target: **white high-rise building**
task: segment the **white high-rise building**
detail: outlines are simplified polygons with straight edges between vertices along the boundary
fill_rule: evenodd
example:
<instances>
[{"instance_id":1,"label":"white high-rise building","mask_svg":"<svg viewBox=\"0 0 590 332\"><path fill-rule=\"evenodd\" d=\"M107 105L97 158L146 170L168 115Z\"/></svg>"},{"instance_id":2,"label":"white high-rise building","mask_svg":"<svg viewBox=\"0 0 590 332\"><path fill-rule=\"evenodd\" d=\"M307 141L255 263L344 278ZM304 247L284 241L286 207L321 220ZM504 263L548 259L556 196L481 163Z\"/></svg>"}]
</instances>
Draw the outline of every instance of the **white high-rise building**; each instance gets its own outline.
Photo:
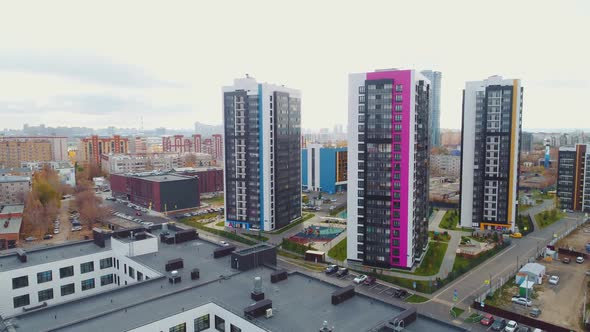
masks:
<instances>
[{"instance_id":1,"label":"white high-rise building","mask_svg":"<svg viewBox=\"0 0 590 332\"><path fill-rule=\"evenodd\" d=\"M248 77L234 80L234 85L223 88L224 124L223 150L224 154L225 217L227 226L268 230L280 228L301 217L301 144L300 113L301 97L299 91L284 86L258 82L253 78Z\"/></svg>"},{"instance_id":2,"label":"white high-rise building","mask_svg":"<svg viewBox=\"0 0 590 332\"><path fill-rule=\"evenodd\" d=\"M463 98L461 201L461 226L483 229L510 230L514 231L518 198L518 179L523 91L520 80L516 79L504 79L499 76L493 76L481 81L466 82Z\"/></svg>"}]
</instances>

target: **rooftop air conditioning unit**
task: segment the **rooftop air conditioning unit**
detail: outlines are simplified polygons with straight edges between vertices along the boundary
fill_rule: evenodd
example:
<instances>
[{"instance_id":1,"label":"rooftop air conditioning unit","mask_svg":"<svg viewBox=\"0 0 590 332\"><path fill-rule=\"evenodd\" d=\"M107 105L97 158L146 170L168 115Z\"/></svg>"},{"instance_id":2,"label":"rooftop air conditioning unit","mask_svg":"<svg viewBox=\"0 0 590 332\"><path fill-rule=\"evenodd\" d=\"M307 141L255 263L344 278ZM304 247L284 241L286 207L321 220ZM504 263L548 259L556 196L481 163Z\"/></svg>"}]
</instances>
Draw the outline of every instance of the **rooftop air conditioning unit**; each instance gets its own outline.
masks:
<instances>
[{"instance_id":1,"label":"rooftop air conditioning unit","mask_svg":"<svg viewBox=\"0 0 590 332\"><path fill-rule=\"evenodd\" d=\"M270 308L266 310L266 318L269 318L273 316L273 310L274 309Z\"/></svg>"}]
</instances>

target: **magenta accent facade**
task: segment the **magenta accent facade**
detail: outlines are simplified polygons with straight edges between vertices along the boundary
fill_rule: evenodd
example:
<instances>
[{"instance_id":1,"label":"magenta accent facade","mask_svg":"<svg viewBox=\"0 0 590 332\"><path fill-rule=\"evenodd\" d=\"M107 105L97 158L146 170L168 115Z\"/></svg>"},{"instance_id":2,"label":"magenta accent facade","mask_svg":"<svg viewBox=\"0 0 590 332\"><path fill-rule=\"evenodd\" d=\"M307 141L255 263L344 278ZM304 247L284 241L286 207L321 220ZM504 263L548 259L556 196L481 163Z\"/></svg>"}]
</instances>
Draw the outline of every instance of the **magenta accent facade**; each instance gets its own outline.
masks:
<instances>
[{"instance_id":1,"label":"magenta accent facade","mask_svg":"<svg viewBox=\"0 0 590 332\"><path fill-rule=\"evenodd\" d=\"M408 262L408 254L412 255L411 248L408 248L408 237L410 217L409 208L410 195L413 195L411 188L409 169L411 160L410 152L411 136L411 100L413 88L412 83L412 70L395 70L393 71L384 71L367 73L367 80L376 80L389 79L393 80L392 117L392 141L391 145L392 149L391 188L390 245L390 264L393 266L407 267L413 261ZM395 84L402 84L402 124L401 161L400 206L400 228L393 227L393 212L394 172L393 168L394 158L394 153L393 148L395 143L393 142L394 128L394 115L399 113L395 112L395 95L400 93L395 92ZM399 239L400 244L399 249L400 254L398 263L393 263L393 235L395 229L399 230L400 234Z\"/></svg>"}]
</instances>

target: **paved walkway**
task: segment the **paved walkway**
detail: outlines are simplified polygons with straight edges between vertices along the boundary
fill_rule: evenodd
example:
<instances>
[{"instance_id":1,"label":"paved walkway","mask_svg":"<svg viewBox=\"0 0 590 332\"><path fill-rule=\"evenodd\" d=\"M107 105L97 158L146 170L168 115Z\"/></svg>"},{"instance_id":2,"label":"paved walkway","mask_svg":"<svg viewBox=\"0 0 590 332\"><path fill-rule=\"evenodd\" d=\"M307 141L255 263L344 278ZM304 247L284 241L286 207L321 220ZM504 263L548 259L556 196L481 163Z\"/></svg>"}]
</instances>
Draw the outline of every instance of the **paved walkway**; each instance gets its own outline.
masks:
<instances>
[{"instance_id":1,"label":"paved walkway","mask_svg":"<svg viewBox=\"0 0 590 332\"><path fill-rule=\"evenodd\" d=\"M446 278L448 274L452 271L456 256L456 252L460 244L461 240L461 236L468 235L469 233L458 231L448 230L440 228L440 223L448 210L438 210L432 219L429 226L429 230L433 230L441 233L446 231L452 236L448 244L448 247L439 271L434 277L437 277L442 279Z\"/></svg>"}]
</instances>

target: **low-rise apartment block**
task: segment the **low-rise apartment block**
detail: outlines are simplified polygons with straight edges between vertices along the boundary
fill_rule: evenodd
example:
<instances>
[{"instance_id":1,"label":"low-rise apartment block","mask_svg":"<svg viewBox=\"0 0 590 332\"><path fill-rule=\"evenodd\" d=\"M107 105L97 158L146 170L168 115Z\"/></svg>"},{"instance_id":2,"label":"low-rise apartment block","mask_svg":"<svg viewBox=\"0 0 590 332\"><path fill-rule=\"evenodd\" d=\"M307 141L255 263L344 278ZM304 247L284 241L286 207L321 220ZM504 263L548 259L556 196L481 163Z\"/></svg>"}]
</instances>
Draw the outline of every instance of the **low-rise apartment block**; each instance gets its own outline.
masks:
<instances>
[{"instance_id":1,"label":"low-rise apartment block","mask_svg":"<svg viewBox=\"0 0 590 332\"><path fill-rule=\"evenodd\" d=\"M22 176L0 176L0 204L23 204L25 200L26 195L31 189L31 178Z\"/></svg>"}]
</instances>

